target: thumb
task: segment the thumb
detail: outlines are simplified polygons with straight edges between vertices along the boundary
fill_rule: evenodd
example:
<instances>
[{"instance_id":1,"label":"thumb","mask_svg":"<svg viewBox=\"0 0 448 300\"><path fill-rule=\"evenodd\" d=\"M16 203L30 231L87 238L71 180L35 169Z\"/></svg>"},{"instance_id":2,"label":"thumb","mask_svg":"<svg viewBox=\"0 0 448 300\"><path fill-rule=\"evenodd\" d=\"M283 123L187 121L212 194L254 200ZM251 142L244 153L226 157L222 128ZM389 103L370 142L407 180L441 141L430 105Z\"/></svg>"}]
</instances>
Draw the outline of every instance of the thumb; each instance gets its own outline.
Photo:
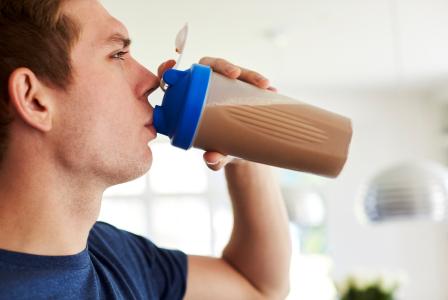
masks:
<instances>
[{"instance_id":1,"label":"thumb","mask_svg":"<svg viewBox=\"0 0 448 300\"><path fill-rule=\"evenodd\" d=\"M231 161L231 158L227 156L217 152L213 152L209 151L211 152L205 152L203 156L204 160L206 163L208 168L212 170L217 171L221 169L228 163Z\"/></svg>"}]
</instances>

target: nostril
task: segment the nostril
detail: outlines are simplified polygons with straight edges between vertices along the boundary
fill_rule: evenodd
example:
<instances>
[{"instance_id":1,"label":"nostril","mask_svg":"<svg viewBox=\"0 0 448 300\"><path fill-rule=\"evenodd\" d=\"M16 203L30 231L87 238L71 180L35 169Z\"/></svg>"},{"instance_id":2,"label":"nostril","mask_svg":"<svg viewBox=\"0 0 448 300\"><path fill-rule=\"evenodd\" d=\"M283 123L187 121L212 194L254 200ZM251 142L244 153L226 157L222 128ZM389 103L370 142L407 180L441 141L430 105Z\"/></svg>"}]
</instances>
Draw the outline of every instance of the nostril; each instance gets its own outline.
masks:
<instances>
[{"instance_id":1,"label":"nostril","mask_svg":"<svg viewBox=\"0 0 448 300\"><path fill-rule=\"evenodd\" d=\"M158 85L153 87L152 87L146 91L145 92L142 97L145 99L148 99L149 95L153 93L154 91L158 89Z\"/></svg>"}]
</instances>

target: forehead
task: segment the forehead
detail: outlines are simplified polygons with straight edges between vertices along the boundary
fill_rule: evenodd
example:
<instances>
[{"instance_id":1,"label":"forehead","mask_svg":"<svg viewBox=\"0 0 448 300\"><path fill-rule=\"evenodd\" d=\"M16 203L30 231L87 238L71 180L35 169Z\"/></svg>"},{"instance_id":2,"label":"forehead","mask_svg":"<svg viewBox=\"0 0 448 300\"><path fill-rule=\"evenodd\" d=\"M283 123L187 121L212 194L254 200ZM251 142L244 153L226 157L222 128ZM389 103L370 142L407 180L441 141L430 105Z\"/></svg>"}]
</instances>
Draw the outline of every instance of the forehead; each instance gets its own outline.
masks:
<instances>
[{"instance_id":1,"label":"forehead","mask_svg":"<svg viewBox=\"0 0 448 300\"><path fill-rule=\"evenodd\" d=\"M62 8L62 12L74 19L81 27L80 43L82 41L87 42L92 45L100 43L106 39L112 34L118 33L124 36L129 36L126 27L119 21L110 15L107 10L103 7L99 1L95 0L69 0L71 1L66 1Z\"/></svg>"}]
</instances>

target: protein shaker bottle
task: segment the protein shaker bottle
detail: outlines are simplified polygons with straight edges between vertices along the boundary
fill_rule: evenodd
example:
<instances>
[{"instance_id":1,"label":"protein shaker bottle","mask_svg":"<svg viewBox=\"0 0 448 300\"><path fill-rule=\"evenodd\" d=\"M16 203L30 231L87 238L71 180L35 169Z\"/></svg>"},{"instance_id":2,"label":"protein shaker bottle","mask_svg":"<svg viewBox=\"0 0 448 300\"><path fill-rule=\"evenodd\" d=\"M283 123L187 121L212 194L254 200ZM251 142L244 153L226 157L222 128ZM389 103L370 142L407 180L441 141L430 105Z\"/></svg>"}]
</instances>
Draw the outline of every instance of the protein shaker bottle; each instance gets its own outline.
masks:
<instances>
[{"instance_id":1,"label":"protein shaker bottle","mask_svg":"<svg viewBox=\"0 0 448 300\"><path fill-rule=\"evenodd\" d=\"M344 117L273 92L259 88L241 81L227 78L211 71L211 67L195 64L190 69L183 71L171 69L165 72L163 79L168 86L161 105L154 108L154 125L157 132L170 137L172 145L185 149L193 147L209 151L214 151L252 161L279 167L333 177L338 176L346 161L352 133L351 121Z\"/></svg>"}]
</instances>

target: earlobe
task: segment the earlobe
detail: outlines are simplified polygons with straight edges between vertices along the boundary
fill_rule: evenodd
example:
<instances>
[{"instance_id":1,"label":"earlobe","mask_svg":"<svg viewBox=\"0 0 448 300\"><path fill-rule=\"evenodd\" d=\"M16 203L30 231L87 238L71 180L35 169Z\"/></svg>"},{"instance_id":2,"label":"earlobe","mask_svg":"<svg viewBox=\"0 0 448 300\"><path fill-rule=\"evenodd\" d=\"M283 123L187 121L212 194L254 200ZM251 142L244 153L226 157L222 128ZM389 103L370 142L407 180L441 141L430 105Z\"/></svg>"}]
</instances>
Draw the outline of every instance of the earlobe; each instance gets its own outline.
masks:
<instances>
[{"instance_id":1,"label":"earlobe","mask_svg":"<svg viewBox=\"0 0 448 300\"><path fill-rule=\"evenodd\" d=\"M16 112L17 116L21 118L25 123L36 129L43 131L49 131L52 127L52 100L46 90L46 88L31 70L27 68L18 68L10 75L8 85L10 101Z\"/></svg>"}]
</instances>

